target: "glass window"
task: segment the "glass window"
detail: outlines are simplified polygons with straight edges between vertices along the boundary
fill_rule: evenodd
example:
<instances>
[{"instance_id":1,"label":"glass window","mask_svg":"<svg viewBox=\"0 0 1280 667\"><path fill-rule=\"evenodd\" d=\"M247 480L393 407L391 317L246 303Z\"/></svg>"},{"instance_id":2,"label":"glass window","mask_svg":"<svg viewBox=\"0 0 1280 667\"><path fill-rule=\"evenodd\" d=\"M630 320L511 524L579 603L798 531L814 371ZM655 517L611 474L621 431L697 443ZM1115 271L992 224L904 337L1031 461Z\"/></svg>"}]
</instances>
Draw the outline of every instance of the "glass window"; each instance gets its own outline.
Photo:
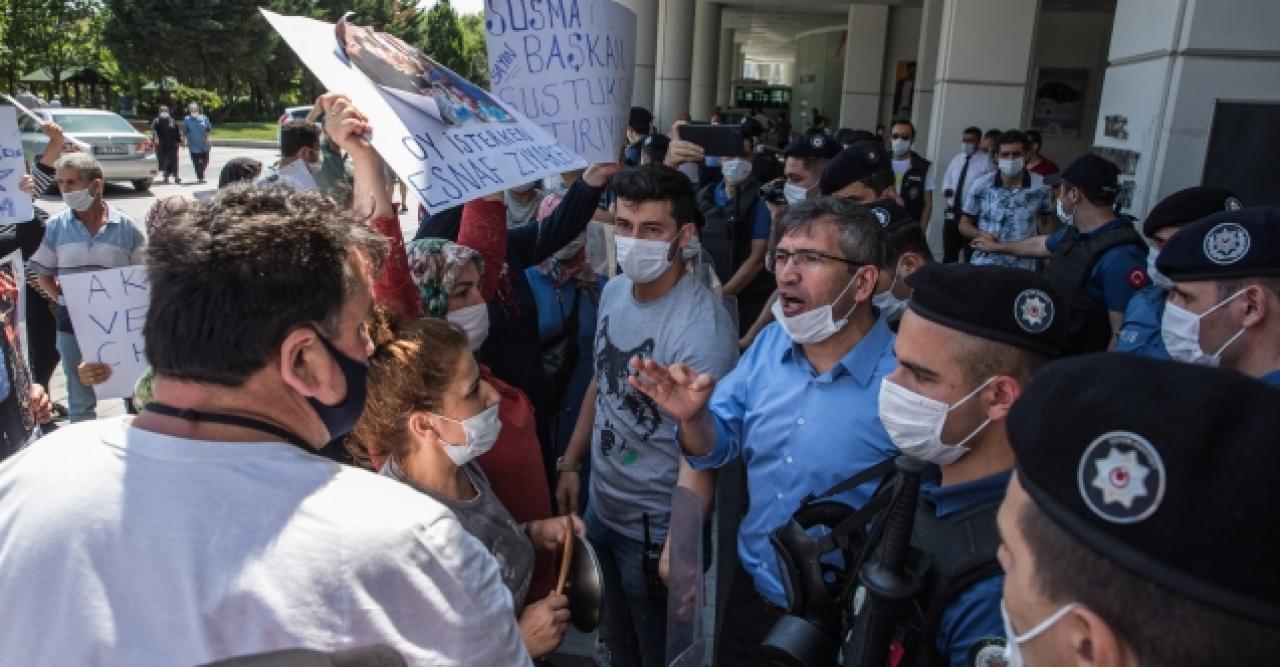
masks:
<instances>
[{"instance_id":1,"label":"glass window","mask_svg":"<svg viewBox=\"0 0 1280 667\"><path fill-rule=\"evenodd\" d=\"M54 114L54 121L60 125L65 133L136 133L132 126L120 116L109 113L101 114Z\"/></svg>"}]
</instances>

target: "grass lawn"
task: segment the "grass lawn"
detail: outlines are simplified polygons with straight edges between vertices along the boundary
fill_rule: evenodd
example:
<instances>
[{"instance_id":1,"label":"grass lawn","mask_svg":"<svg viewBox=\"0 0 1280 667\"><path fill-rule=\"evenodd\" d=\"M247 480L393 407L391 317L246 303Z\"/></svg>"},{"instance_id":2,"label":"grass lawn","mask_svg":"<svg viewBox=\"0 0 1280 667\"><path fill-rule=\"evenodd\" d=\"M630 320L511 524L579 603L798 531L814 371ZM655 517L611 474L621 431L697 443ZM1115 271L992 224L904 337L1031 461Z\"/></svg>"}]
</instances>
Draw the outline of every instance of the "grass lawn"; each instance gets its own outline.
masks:
<instances>
[{"instance_id":1,"label":"grass lawn","mask_svg":"<svg viewBox=\"0 0 1280 667\"><path fill-rule=\"evenodd\" d=\"M277 133L278 123L271 121L262 122L231 122L215 125L212 137L213 141L224 140L259 140L277 142Z\"/></svg>"}]
</instances>

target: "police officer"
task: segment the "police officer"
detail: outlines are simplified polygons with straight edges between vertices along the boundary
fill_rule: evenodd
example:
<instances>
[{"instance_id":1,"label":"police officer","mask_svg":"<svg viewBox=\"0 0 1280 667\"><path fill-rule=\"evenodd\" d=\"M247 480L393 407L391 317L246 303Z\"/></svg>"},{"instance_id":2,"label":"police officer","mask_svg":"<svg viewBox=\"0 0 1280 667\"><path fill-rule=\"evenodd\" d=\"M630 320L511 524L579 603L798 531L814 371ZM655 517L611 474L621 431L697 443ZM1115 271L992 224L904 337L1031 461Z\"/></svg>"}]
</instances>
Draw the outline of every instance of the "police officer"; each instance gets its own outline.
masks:
<instances>
[{"instance_id":1,"label":"police officer","mask_svg":"<svg viewBox=\"0 0 1280 667\"><path fill-rule=\"evenodd\" d=\"M1114 163L1092 153L1086 153L1072 162L1064 172L1046 178L1044 182L1055 188L1058 216L1065 226L1052 235L1035 236L1019 241L1004 243L981 237L972 242L975 249L1031 257L1051 258L1043 274L1067 298L1069 333L1065 355L1110 349L1123 320L1128 304L1135 292L1149 284L1146 269L1147 248L1129 219L1117 216L1112 209L1119 191L1118 170Z\"/></svg>"},{"instance_id":2,"label":"police officer","mask_svg":"<svg viewBox=\"0 0 1280 667\"><path fill-rule=\"evenodd\" d=\"M623 165L628 166L637 166L640 162L644 138L651 133L653 116L649 110L642 107L630 107L628 124L626 131L627 144L623 152Z\"/></svg>"},{"instance_id":3,"label":"police officer","mask_svg":"<svg viewBox=\"0 0 1280 667\"><path fill-rule=\"evenodd\" d=\"M1157 268L1173 282L1162 318L1162 338L1173 360L1231 368L1280 388L1280 207L1253 207L1213 214L1183 228L1168 241L1157 259Z\"/></svg>"},{"instance_id":4,"label":"police officer","mask_svg":"<svg viewBox=\"0 0 1280 667\"><path fill-rule=\"evenodd\" d=\"M1153 360L1134 355L1091 355L1048 364L1013 408L1007 426L1017 465L998 516L1005 579L1003 605L1007 618L1007 655L991 654L989 664L1134 666L1275 664L1280 651L1280 546L1274 490L1280 482L1280 449L1274 446L1280 427L1280 392L1236 373Z\"/></svg>"},{"instance_id":5,"label":"police officer","mask_svg":"<svg viewBox=\"0 0 1280 667\"><path fill-rule=\"evenodd\" d=\"M884 204L877 202L872 209L873 214L890 219L884 229L885 261L881 268L878 290L873 299L873 305L881 311L891 329L896 333L912 290L906 279L916 271L935 261L922 228L904 214L895 220L888 203Z\"/></svg>"},{"instance_id":6,"label":"police officer","mask_svg":"<svg viewBox=\"0 0 1280 667\"><path fill-rule=\"evenodd\" d=\"M1241 203L1230 191L1211 186L1195 186L1173 193L1156 204L1143 222L1142 232L1150 244L1147 262L1147 272L1152 284L1134 294L1129 303L1113 350L1120 352L1128 352L1165 360L1169 359L1161 334L1161 321L1168 292L1171 283L1156 267L1156 258L1164 244L1183 226L1216 212L1240 209Z\"/></svg>"},{"instance_id":7,"label":"police officer","mask_svg":"<svg viewBox=\"0 0 1280 667\"><path fill-rule=\"evenodd\" d=\"M880 390L879 416L896 447L904 454L940 466L940 482L922 489L911 542L931 564L925 575L926 587L917 601L920 614L899 629L906 655L900 665L971 665L988 645L999 645L1003 635L999 603L1003 577L995 555L1000 541L993 519L1011 474L1013 458L1004 423L1011 407L1026 390L1034 371L1061 352L1067 332L1064 302L1042 276L1021 269L963 264L930 264L905 279L913 291L895 343L898 368L884 380Z\"/></svg>"},{"instance_id":8,"label":"police officer","mask_svg":"<svg viewBox=\"0 0 1280 667\"><path fill-rule=\"evenodd\" d=\"M875 141L861 141L844 148L824 169L819 179L819 189L822 194L869 204L883 199L897 200L897 193L894 187L894 175L888 154L880 143Z\"/></svg>"},{"instance_id":9,"label":"police officer","mask_svg":"<svg viewBox=\"0 0 1280 667\"><path fill-rule=\"evenodd\" d=\"M817 195L819 177L830 161L840 153L842 144L821 132L802 136L788 144L784 150L784 194L788 204L795 204L805 199Z\"/></svg>"}]
</instances>

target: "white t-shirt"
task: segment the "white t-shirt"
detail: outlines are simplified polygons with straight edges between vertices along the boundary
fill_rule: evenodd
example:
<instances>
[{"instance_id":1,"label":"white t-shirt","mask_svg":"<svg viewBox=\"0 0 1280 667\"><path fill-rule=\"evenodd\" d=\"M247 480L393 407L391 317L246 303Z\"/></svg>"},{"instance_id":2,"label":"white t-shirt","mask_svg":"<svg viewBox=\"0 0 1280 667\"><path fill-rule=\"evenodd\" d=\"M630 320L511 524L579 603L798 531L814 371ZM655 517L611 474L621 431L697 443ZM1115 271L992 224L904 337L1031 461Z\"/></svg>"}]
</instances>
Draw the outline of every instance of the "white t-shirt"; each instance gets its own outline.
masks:
<instances>
[{"instance_id":1,"label":"white t-shirt","mask_svg":"<svg viewBox=\"0 0 1280 667\"><path fill-rule=\"evenodd\" d=\"M900 192L902 187L902 183L905 172L910 168L911 160L909 153L907 157L902 159L892 158L892 166L895 176L895 187ZM924 178L923 189L927 192L932 192L934 188L932 165L926 172Z\"/></svg>"},{"instance_id":2,"label":"white t-shirt","mask_svg":"<svg viewBox=\"0 0 1280 667\"><path fill-rule=\"evenodd\" d=\"M171 665L200 663L239 655L296 647L334 651L386 642L414 665L528 665L530 661L517 627L510 593L502 583L495 561L441 504L393 480L331 462L285 443L234 443L185 440L131 428L127 417L66 426L0 464L0 594L9 622L0 623L0 665Z\"/></svg>"}]
</instances>

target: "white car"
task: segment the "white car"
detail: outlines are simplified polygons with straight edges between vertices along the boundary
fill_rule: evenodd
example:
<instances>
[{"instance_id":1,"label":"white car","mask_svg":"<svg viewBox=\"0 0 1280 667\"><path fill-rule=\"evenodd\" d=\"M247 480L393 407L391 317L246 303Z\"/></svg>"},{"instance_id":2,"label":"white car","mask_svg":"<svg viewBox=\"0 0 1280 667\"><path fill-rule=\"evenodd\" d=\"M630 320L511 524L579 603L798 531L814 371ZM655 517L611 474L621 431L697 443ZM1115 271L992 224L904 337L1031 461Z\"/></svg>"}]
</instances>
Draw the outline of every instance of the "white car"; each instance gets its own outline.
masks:
<instances>
[{"instance_id":1,"label":"white car","mask_svg":"<svg viewBox=\"0 0 1280 667\"><path fill-rule=\"evenodd\" d=\"M124 118L113 112L95 109L41 108L32 111L42 118L56 122L63 130L64 134L87 144L103 167L104 179L109 182L130 182L137 191L148 191L158 171L158 163L154 151L153 143L147 136L133 128ZM24 114L19 116L22 145L28 169L34 171L34 164L47 147L48 139L34 120ZM81 151L79 147L69 141L64 144L64 153Z\"/></svg>"},{"instance_id":2,"label":"white car","mask_svg":"<svg viewBox=\"0 0 1280 667\"><path fill-rule=\"evenodd\" d=\"M278 119L277 128L277 146L280 142L280 134L282 126L291 120L304 119L308 116L313 108L313 105L287 107Z\"/></svg>"}]
</instances>

